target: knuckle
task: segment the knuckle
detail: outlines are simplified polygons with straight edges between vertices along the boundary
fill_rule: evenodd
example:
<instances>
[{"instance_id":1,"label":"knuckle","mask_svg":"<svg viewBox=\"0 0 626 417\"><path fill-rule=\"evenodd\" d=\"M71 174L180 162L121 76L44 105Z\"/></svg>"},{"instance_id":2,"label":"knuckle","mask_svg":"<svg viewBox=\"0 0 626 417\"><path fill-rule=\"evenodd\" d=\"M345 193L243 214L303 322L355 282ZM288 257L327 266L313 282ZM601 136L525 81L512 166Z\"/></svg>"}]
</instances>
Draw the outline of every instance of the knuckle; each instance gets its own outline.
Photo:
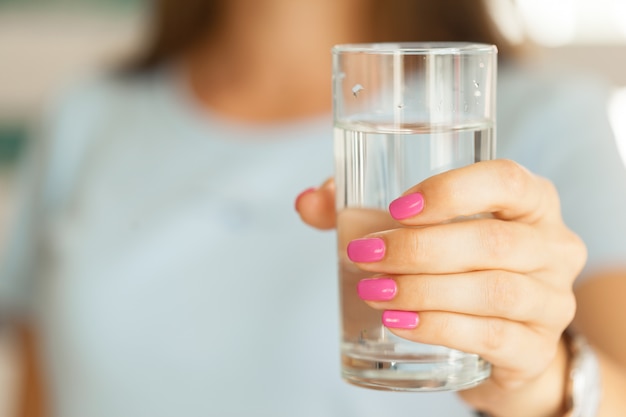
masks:
<instances>
[{"instance_id":1,"label":"knuckle","mask_svg":"<svg viewBox=\"0 0 626 417\"><path fill-rule=\"evenodd\" d=\"M422 279L419 277L415 280L417 284L417 290L411 292L410 296L412 299L412 304L416 310L421 310L427 308L441 298L440 291L437 291L437 286L432 284L434 283L428 279Z\"/></svg>"},{"instance_id":2,"label":"knuckle","mask_svg":"<svg viewBox=\"0 0 626 417\"><path fill-rule=\"evenodd\" d=\"M494 276L489 278L485 287L485 303L489 311L493 312L496 316L509 316L513 313L517 313L523 304L523 298L521 289L518 281L505 276L500 273L494 273Z\"/></svg>"},{"instance_id":3,"label":"knuckle","mask_svg":"<svg viewBox=\"0 0 626 417\"><path fill-rule=\"evenodd\" d=\"M588 255L587 247L583 241L579 236L572 232L569 233L568 245L569 251L568 258L574 260L571 264L574 269L574 278L581 272L583 268L586 263Z\"/></svg>"},{"instance_id":4,"label":"knuckle","mask_svg":"<svg viewBox=\"0 0 626 417\"><path fill-rule=\"evenodd\" d=\"M446 314L442 314L438 316L437 324L433 336L438 340L445 340L449 339L449 335L453 333L453 325L452 320L450 315Z\"/></svg>"},{"instance_id":5,"label":"knuckle","mask_svg":"<svg viewBox=\"0 0 626 417\"><path fill-rule=\"evenodd\" d=\"M410 261L414 265L432 258L433 253L433 248L437 248L439 236L436 231L429 228L419 229L398 229L392 232L397 241L397 248L401 248L401 251L396 252L397 257L395 261L402 262Z\"/></svg>"},{"instance_id":6,"label":"knuckle","mask_svg":"<svg viewBox=\"0 0 626 417\"><path fill-rule=\"evenodd\" d=\"M557 206L560 206L560 200L558 191L554 183L548 179L543 177L538 177L540 182L543 186L544 190L543 195L549 198L554 199Z\"/></svg>"},{"instance_id":7,"label":"knuckle","mask_svg":"<svg viewBox=\"0 0 626 417\"><path fill-rule=\"evenodd\" d=\"M517 162L508 159L500 160L500 177L507 189L511 190L514 195L524 195L527 187L529 176L529 171Z\"/></svg>"},{"instance_id":8,"label":"knuckle","mask_svg":"<svg viewBox=\"0 0 626 417\"><path fill-rule=\"evenodd\" d=\"M561 281L569 287L580 273L583 269L587 261L588 254L586 245L580 237L564 225L562 225L559 231L559 237L553 240L553 247L550 253L554 254L563 261L558 264L558 269L569 279Z\"/></svg>"},{"instance_id":9,"label":"knuckle","mask_svg":"<svg viewBox=\"0 0 626 417\"><path fill-rule=\"evenodd\" d=\"M507 222L489 219L480 222L479 229L478 231L480 243L485 251L487 256L497 260L506 257L511 251L515 241L515 237L513 231Z\"/></svg>"},{"instance_id":10,"label":"knuckle","mask_svg":"<svg viewBox=\"0 0 626 417\"><path fill-rule=\"evenodd\" d=\"M559 193L554 183L548 179L543 177L535 177L539 184L541 190L540 197L537 201L537 207L552 208L551 213L560 215L560 209L561 205Z\"/></svg>"},{"instance_id":11,"label":"knuckle","mask_svg":"<svg viewBox=\"0 0 626 417\"><path fill-rule=\"evenodd\" d=\"M485 323L483 339L483 343L485 351L492 352L498 352L502 351L506 340L506 326L505 321L497 318L486 318Z\"/></svg>"},{"instance_id":12,"label":"knuckle","mask_svg":"<svg viewBox=\"0 0 626 417\"><path fill-rule=\"evenodd\" d=\"M561 329L565 329L573 320L576 312L577 307L577 303L574 294L570 292L568 295L563 297L562 306L558 310L560 314L558 318L560 324Z\"/></svg>"},{"instance_id":13,"label":"knuckle","mask_svg":"<svg viewBox=\"0 0 626 417\"><path fill-rule=\"evenodd\" d=\"M400 245L405 253L404 258L414 260L412 261L418 262L422 259L427 259L426 249L428 248L429 244L428 242L429 238L427 233L420 233L418 237L416 231L412 229L401 229L397 231Z\"/></svg>"}]
</instances>

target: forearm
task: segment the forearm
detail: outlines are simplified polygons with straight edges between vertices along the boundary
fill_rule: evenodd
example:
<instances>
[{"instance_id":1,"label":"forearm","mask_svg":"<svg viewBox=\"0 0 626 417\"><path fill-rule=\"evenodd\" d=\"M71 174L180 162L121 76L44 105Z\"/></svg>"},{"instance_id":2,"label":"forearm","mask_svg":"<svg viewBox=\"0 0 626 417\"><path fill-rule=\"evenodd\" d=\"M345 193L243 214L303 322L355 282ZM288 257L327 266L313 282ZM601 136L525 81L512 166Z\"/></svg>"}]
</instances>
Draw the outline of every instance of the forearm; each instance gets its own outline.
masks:
<instances>
[{"instance_id":1,"label":"forearm","mask_svg":"<svg viewBox=\"0 0 626 417\"><path fill-rule=\"evenodd\" d=\"M600 365L601 378L602 384L602 395L597 417L623 417L626 413L626 368L601 351L596 349Z\"/></svg>"},{"instance_id":2,"label":"forearm","mask_svg":"<svg viewBox=\"0 0 626 417\"><path fill-rule=\"evenodd\" d=\"M488 380L482 385L471 390L458 392L461 397L474 408L483 412L482 416L497 417L562 417L566 409L564 394L566 390L567 378L568 351L563 340L559 345L553 360L548 368L531 383L512 389L499 386Z\"/></svg>"},{"instance_id":3,"label":"forearm","mask_svg":"<svg viewBox=\"0 0 626 417\"><path fill-rule=\"evenodd\" d=\"M578 306L574 325L577 330L586 336L598 356L600 367L602 395L597 417L603 417L622 416L626 415L626 323L623 318L626 317L626 304L623 299L626 294L626 267L616 267L609 269L595 272L593 276L589 276L576 289L576 295Z\"/></svg>"},{"instance_id":4,"label":"forearm","mask_svg":"<svg viewBox=\"0 0 626 417\"><path fill-rule=\"evenodd\" d=\"M21 323L17 325L17 331L20 361L19 366L21 373L19 392L19 397L17 407L17 415L24 417L44 417L48 415L46 406L44 388L42 381L41 366L38 349L39 346L36 334L31 323Z\"/></svg>"},{"instance_id":5,"label":"forearm","mask_svg":"<svg viewBox=\"0 0 626 417\"><path fill-rule=\"evenodd\" d=\"M475 407L485 412L484 416L497 417L562 417L566 415L568 402L566 397L570 366L570 358L565 342L561 341L556 355L550 367L533 383L516 390L504 390L488 386L490 382L485 383L483 387L460 393L465 400ZM624 417L626 408L626 369L616 361L596 348L596 353L599 360L602 392L601 399L597 415L584 417ZM494 394L488 397L482 395L479 391L487 388ZM475 402L480 398L482 402Z\"/></svg>"}]
</instances>

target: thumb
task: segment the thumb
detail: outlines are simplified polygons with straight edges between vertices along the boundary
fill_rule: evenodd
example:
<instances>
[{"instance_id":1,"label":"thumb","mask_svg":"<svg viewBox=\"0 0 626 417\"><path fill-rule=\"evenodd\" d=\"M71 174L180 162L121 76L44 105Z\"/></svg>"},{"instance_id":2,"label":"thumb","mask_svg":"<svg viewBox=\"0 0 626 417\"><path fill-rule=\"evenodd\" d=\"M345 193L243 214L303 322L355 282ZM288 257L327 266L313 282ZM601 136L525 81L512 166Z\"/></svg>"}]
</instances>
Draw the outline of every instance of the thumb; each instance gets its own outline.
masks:
<instances>
[{"instance_id":1,"label":"thumb","mask_svg":"<svg viewBox=\"0 0 626 417\"><path fill-rule=\"evenodd\" d=\"M295 209L299 214L303 222L315 228L324 230L334 228L336 223L335 208L335 185L334 181L331 177L323 183L320 187L307 189L298 195L295 201Z\"/></svg>"}]
</instances>

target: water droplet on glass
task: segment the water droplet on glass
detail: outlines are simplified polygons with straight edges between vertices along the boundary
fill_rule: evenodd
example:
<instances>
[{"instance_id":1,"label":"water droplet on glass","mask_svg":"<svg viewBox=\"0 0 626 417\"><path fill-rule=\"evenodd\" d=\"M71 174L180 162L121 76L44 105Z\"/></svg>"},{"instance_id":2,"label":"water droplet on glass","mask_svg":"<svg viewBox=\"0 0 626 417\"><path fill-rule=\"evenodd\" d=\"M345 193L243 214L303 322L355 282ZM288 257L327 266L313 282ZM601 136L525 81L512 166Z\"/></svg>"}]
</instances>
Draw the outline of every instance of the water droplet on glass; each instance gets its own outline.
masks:
<instances>
[{"instance_id":1,"label":"water droplet on glass","mask_svg":"<svg viewBox=\"0 0 626 417\"><path fill-rule=\"evenodd\" d=\"M464 111L467 112L469 108L468 104L466 102L464 105Z\"/></svg>"},{"instance_id":2,"label":"water droplet on glass","mask_svg":"<svg viewBox=\"0 0 626 417\"><path fill-rule=\"evenodd\" d=\"M404 104L402 103L398 104L397 107L398 109L402 109L404 106Z\"/></svg>"},{"instance_id":3,"label":"water droplet on glass","mask_svg":"<svg viewBox=\"0 0 626 417\"><path fill-rule=\"evenodd\" d=\"M364 87L360 84L355 84L352 89L352 93L354 97L357 97L360 91L364 90Z\"/></svg>"},{"instance_id":4,"label":"water droplet on glass","mask_svg":"<svg viewBox=\"0 0 626 417\"><path fill-rule=\"evenodd\" d=\"M474 96L476 97L480 97L482 94L480 93L482 92L478 90L474 92Z\"/></svg>"},{"instance_id":5,"label":"water droplet on glass","mask_svg":"<svg viewBox=\"0 0 626 417\"><path fill-rule=\"evenodd\" d=\"M475 88L479 88L480 87L479 83L475 80L473 80L473 85L474 83Z\"/></svg>"},{"instance_id":6,"label":"water droplet on glass","mask_svg":"<svg viewBox=\"0 0 626 417\"><path fill-rule=\"evenodd\" d=\"M480 62L479 65L480 68L484 68L484 63L482 62Z\"/></svg>"}]
</instances>

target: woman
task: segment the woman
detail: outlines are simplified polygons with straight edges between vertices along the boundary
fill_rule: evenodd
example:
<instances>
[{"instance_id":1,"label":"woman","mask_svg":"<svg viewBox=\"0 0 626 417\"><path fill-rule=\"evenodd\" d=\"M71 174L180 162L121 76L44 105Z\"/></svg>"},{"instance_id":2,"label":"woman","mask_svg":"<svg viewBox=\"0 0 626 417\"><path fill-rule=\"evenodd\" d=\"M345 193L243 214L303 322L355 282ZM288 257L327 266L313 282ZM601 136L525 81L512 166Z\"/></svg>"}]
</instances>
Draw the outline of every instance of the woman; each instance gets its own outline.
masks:
<instances>
[{"instance_id":1,"label":"woman","mask_svg":"<svg viewBox=\"0 0 626 417\"><path fill-rule=\"evenodd\" d=\"M625 312L617 294L626 294L625 239L626 180L601 108L603 96L595 85L558 83L514 69L513 52L498 36L481 5L473 0L394 2L276 0L250 1L161 0L156 7L154 41L144 56L124 77L90 82L63 96L50 115L33 185L37 202L18 228L7 258L7 282L23 283L26 276L37 277L30 289L8 284L2 296L24 311L35 331L50 413L63 416L350 415L471 415L475 409L497 416L558 416L566 413L570 355L561 334L575 312L571 285L580 273L577 324L593 343L601 364L603 394L598 417L624 413L624 326L614 320ZM493 363L493 378L477 388L454 395L400 395L356 388L340 382L336 334L334 236L310 233L286 213L302 184L312 183L332 172L329 106L330 46L338 43L388 40L463 40L496 43L510 63L500 78L499 153L554 181L561 196L567 228L560 215L557 193L550 183L511 162L497 161L434 177L406 192L424 196L424 211L400 217L404 225L430 225L459 214L492 211L496 219L477 234L472 229L455 249L433 243L416 262L397 262L417 232L389 232L383 237L391 257L370 264L354 258L360 267L373 273L401 270L406 276L435 274L447 250L477 248L469 254L480 260L472 275L461 258L451 271L456 277L434 281L396 277L398 298L386 303L367 301L373 308L418 311L421 323L414 329L393 329L403 337L478 352ZM297 207L306 222L321 228L333 227L332 181L296 200ZM433 294L455 294L454 300L439 296L421 300L422 284L430 286ZM472 290L464 295L453 290L457 277ZM583 270L586 243L590 260Z\"/></svg>"}]
</instances>

